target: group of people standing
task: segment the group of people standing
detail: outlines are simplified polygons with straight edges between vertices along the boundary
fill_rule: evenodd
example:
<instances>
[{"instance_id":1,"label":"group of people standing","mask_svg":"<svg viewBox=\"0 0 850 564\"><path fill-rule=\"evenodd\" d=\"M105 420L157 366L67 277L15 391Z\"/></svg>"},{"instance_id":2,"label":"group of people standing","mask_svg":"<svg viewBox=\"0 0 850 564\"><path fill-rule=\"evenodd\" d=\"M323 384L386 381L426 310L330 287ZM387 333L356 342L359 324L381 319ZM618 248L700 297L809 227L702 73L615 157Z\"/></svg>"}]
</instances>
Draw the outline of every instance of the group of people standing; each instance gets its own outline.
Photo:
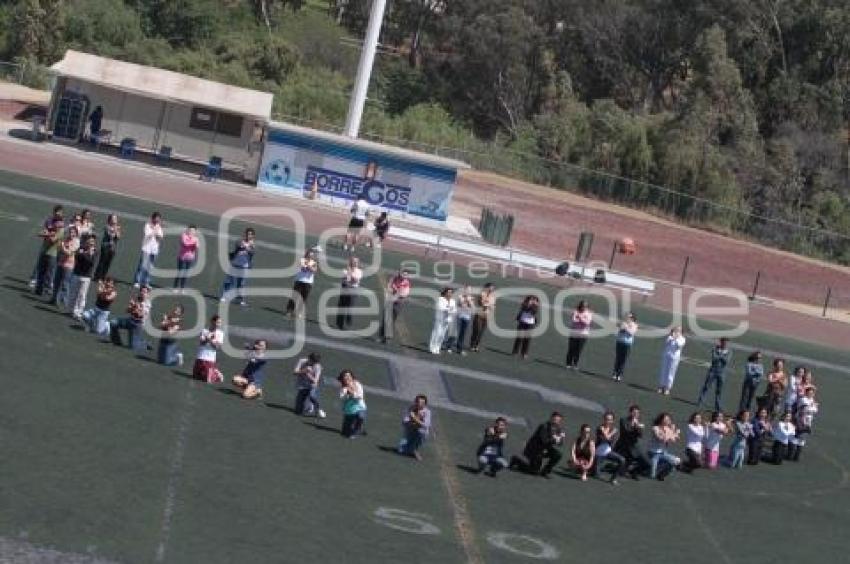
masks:
<instances>
[{"instance_id":1,"label":"group of people standing","mask_svg":"<svg viewBox=\"0 0 850 564\"><path fill-rule=\"evenodd\" d=\"M683 457L675 453L675 445L683 436L667 412L657 415L647 435L648 445L644 451L638 446L645 433L637 405L615 425L615 415L608 411L595 431L587 424L581 425L569 451L569 462L582 480L608 470L612 484L625 474L662 479L675 468L686 472L719 466L722 440L730 438L728 462L733 469L765 459L777 463L799 459L818 409L812 371L803 366L786 375L784 359L775 359L766 377L760 351L748 356L737 416L730 420L722 413L721 402L727 368L733 358L728 339L722 338L711 348L708 371L696 402L700 408L713 387L715 409L706 421L698 411L689 418L685 431ZM38 231L42 241L30 283L37 295L48 295L51 304L64 305L86 329L122 345L121 331L127 331L130 346L138 353L154 349L144 338L143 327L150 314L150 278L165 235L161 215L155 211L144 225L140 253L125 316L109 319L119 291L109 272L123 235L117 215L109 215L98 240L91 211L83 210L66 223L63 206L56 206ZM488 282L480 290L444 288L437 301L429 346L431 354L478 352L496 305L496 287ZM521 455L506 459L507 420L501 417L487 427L476 454L478 471L494 475L506 467L548 477L561 459L560 447L566 438L561 414L555 413L530 436ZM229 253L229 268L221 289L221 300L246 305L242 291L255 257L256 231L248 227ZM320 406L321 358L313 352L297 361L293 373L296 389L295 414L326 418ZM216 359L226 339L220 316L213 316L199 337L192 376L209 384L226 381ZM343 437L355 438L365 433L366 406L363 386L348 368L339 374ZM431 414L426 395L419 395L402 417L403 432L397 451L418 459L431 430ZM244 399L262 398L266 364L267 341L258 339L247 346L245 367L230 380ZM388 282L380 332L381 341L392 338L397 320L411 291L410 273L402 268ZM182 325L183 309L179 303L161 317L157 361L168 366L184 364L176 339ZM593 324L593 310L582 300L571 314L566 366L577 370ZM358 257L350 256L342 276L336 324L341 331L352 326L351 308L363 276ZM675 326L665 338L659 374L658 393L669 396L686 341L680 328ZM292 289L299 299L289 299L286 314L301 317L318 269L318 246L302 256ZM540 300L532 295L523 300L516 316L517 330L512 352L525 360L529 353L532 332L540 318ZM201 241L193 224L180 235L174 291L181 294L198 257ZM629 312L617 326L612 379L622 381L639 326L635 315ZM351 246L355 246L368 213L359 200L352 209ZM94 306L85 308L91 280L97 282ZM763 395L757 392L763 379L766 385Z\"/></svg>"}]
</instances>

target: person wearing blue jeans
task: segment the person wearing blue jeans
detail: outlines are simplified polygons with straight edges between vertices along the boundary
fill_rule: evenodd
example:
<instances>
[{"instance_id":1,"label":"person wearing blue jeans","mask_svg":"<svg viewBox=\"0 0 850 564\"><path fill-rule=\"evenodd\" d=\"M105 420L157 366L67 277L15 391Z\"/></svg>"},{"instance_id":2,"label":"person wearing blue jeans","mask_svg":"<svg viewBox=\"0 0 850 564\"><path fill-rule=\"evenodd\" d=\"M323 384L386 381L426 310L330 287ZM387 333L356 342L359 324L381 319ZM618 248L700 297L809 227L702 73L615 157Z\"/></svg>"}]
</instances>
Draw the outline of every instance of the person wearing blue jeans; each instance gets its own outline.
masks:
<instances>
[{"instance_id":1,"label":"person wearing blue jeans","mask_svg":"<svg viewBox=\"0 0 850 564\"><path fill-rule=\"evenodd\" d=\"M764 375L764 368L762 364L762 355L760 351L755 351L748 357L739 407L739 411L750 410L752 406L752 402L756 395L757 390Z\"/></svg>"},{"instance_id":2,"label":"person wearing blue jeans","mask_svg":"<svg viewBox=\"0 0 850 564\"><path fill-rule=\"evenodd\" d=\"M150 220L144 226L143 238L140 257L134 277L134 286L137 288L150 285L150 271L153 267L160 250L160 246L163 234L161 214L155 211L151 216Z\"/></svg>"},{"instance_id":3,"label":"person wearing blue jeans","mask_svg":"<svg viewBox=\"0 0 850 564\"><path fill-rule=\"evenodd\" d=\"M453 350L459 354L465 355L465 343L466 335L471 325L474 311L475 298L472 294L471 287L464 287L456 301L457 305L457 325L455 331L450 331L443 346L443 348L450 352Z\"/></svg>"},{"instance_id":4,"label":"person wearing blue jeans","mask_svg":"<svg viewBox=\"0 0 850 564\"><path fill-rule=\"evenodd\" d=\"M164 335L160 338L157 353L157 362L166 366L183 365L183 355L179 350L177 341L175 337L176 333L180 330L181 326L184 309L181 304L177 304L166 315L165 313L159 326Z\"/></svg>"},{"instance_id":5,"label":"person wearing blue jeans","mask_svg":"<svg viewBox=\"0 0 850 564\"><path fill-rule=\"evenodd\" d=\"M650 464L650 478L662 481L675 468L680 467L681 459L670 453L668 447L679 439L680 433L673 423L669 413L661 413L655 419L649 446Z\"/></svg>"},{"instance_id":6,"label":"person wearing blue jeans","mask_svg":"<svg viewBox=\"0 0 850 564\"><path fill-rule=\"evenodd\" d=\"M725 376L725 370L731 359L731 351L728 347L728 338L722 337L712 350L710 366L697 401L697 407L701 406L705 395L713 384L715 388L715 411L721 411L721 406L720 404Z\"/></svg>"},{"instance_id":7,"label":"person wearing blue jeans","mask_svg":"<svg viewBox=\"0 0 850 564\"><path fill-rule=\"evenodd\" d=\"M128 316L110 321L110 335L113 343L119 346L123 345L120 333L122 329L128 331L129 345L137 354L142 352L146 349L147 345L142 334L145 318L149 315L150 307L150 302L148 298L150 291L149 287L143 286L136 297L130 300L127 310Z\"/></svg>"},{"instance_id":8,"label":"person wearing blue jeans","mask_svg":"<svg viewBox=\"0 0 850 564\"><path fill-rule=\"evenodd\" d=\"M247 271L252 268L255 249L255 231L251 228L246 229L242 240L237 243L234 249L229 255L230 263L228 272L223 284L220 300L225 303L226 299L225 295L235 286L236 290L237 302L241 305L245 305L245 301L241 291L244 286L245 279Z\"/></svg>"},{"instance_id":9,"label":"person wearing blue jeans","mask_svg":"<svg viewBox=\"0 0 850 564\"><path fill-rule=\"evenodd\" d=\"M83 312L82 320L87 330L95 333L103 339L109 337L110 331L110 326L108 322L111 306L117 296L117 292L112 277L107 277L99 281L97 285L97 295L94 308L89 309Z\"/></svg>"},{"instance_id":10,"label":"person wearing blue jeans","mask_svg":"<svg viewBox=\"0 0 850 564\"><path fill-rule=\"evenodd\" d=\"M321 382L321 377L322 369L320 355L316 353L310 353L307 357L299 360L293 372L296 377L297 393L295 403L295 413L298 415L303 415L307 412L305 408L308 401L312 404L312 414L320 418L325 418L325 412L320 409L319 398L319 386Z\"/></svg>"},{"instance_id":11,"label":"person wearing blue jeans","mask_svg":"<svg viewBox=\"0 0 850 564\"><path fill-rule=\"evenodd\" d=\"M741 468L744 462L747 444L750 439L754 437L753 425L750 421L751 416L749 410L741 410L733 424L735 436L730 447L730 468Z\"/></svg>"},{"instance_id":12,"label":"person wearing blue jeans","mask_svg":"<svg viewBox=\"0 0 850 564\"><path fill-rule=\"evenodd\" d=\"M427 397L421 394L416 396L413 405L411 405L405 414L402 421L404 433L398 447L398 452L403 455L410 456L418 460L422 459L421 455L419 451L424 444L429 434L431 425L431 414L430 410L427 406Z\"/></svg>"}]
</instances>

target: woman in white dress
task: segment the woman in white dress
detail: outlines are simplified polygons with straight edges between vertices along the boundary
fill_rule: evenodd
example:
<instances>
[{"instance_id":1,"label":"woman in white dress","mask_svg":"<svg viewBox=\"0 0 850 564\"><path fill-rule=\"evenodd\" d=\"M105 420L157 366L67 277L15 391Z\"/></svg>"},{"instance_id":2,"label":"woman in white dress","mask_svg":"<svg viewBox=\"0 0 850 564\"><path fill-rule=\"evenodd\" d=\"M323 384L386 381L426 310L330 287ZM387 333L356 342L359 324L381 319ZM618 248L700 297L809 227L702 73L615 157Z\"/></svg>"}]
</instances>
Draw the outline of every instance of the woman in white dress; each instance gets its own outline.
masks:
<instances>
[{"instance_id":1,"label":"woman in white dress","mask_svg":"<svg viewBox=\"0 0 850 564\"><path fill-rule=\"evenodd\" d=\"M659 382L658 393L666 395L670 395L670 390L675 380L676 374L681 357L681 352L685 345L686 340L682 333L681 327L677 326L672 329L666 339L662 356L661 368L659 375Z\"/></svg>"},{"instance_id":2,"label":"woman in white dress","mask_svg":"<svg viewBox=\"0 0 850 564\"><path fill-rule=\"evenodd\" d=\"M430 340L429 347L431 353L436 355L440 353L441 347L449 328L455 319L457 309L456 302L453 296L453 290L450 288L444 288L441 292L440 296L437 301L437 305L435 313L435 321Z\"/></svg>"}]
</instances>

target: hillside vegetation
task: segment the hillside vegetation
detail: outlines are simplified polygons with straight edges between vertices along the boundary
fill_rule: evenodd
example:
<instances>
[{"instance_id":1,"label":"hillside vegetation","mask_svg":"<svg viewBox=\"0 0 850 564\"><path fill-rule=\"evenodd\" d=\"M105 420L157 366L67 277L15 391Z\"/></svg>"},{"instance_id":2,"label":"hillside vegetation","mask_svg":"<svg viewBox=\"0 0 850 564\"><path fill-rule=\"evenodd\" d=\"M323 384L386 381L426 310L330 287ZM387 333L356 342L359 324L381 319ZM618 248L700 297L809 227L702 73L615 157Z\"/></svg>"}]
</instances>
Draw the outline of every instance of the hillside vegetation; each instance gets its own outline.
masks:
<instances>
[{"instance_id":1,"label":"hillside vegetation","mask_svg":"<svg viewBox=\"0 0 850 564\"><path fill-rule=\"evenodd\" d=\"M787 249L850 264L850 190L848 180L847 122L850 112L850 4L839 0L390 0L362 131L400 143L429 145L483 168L656 211L695 224L743 235ZM0 0L0 57L34 67L54 62L69 47L274 92L277 115L329 128L342 125L370 4L365 0Z\"/></svg>"}]
</instances>

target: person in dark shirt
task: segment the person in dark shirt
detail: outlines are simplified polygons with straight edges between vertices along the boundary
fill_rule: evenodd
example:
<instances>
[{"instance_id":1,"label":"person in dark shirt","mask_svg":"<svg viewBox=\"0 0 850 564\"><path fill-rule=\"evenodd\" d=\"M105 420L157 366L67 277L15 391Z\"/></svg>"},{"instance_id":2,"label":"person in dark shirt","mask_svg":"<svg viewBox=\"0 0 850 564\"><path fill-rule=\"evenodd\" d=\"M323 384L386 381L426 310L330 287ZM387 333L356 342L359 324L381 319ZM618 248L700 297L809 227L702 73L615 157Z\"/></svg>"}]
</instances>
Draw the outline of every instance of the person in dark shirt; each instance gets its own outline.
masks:
<instances>
[{"instance_id":1,"label":"person in dark shirt","mask_svg":"<svg viewBox=\"0 0 850 564\"><path fill-rule=\"evenodd\" d=\"M73 318L78 321L82 320L82 315L85 309L88 292L97 259L97 243L95 235L91 235L85 240L85 244L76 252L73 270L74 290L72 294L73 299L69 302L73 304Z\"/></svg>"},{"instance_id":2,"label":"person in dark shirt","mask_svg":"<svg viewBox=\"0 0 850 564\"><path fill-rule=\"evenodd\" d=\"M485 430L483 439L476 452L478 467L477 473L485 472L489 477L496 477L497 473L509 465L504 457L504 443L507 437L507 420L503 417L498 417L492 426L488 426Z\"/></svg>"},{"instance_id":3,"label":"person in dark shirt","mask_svg":"<svg viewBox=\"0 0 850 564\"><path fill-rule=\"evenodd\" d=\"M107 224L104 228L101 240L100 255L94 277L96 281L104 279L107 275L116 252L119 241L121 237L121 226L119 223L118 216L114 214L110 214L107 219Z\"/></svg>"},{"instance_id":4,"label":"person in dark shirt","mask_svg":"<svg viewBox=\"0 0 850 564\"><path fill-rule=\"evenodd\" d=\"M245 367L240 374L233 376L232 381L233 385L241 390L241 394L244 399L254 399L261 398L263 394L264 369L267 362L266 356L267 344L266 340L258 339L248 346L248 351L247 355L248 361Z\"/></svg>"},{"instance_id":5,"label":"person in dark shirt","mask_svg":"<svg viewBox=\"0 0 850 564\"><path fill-rule=\"evenodd\" d=\"M97 137L102 129L103 111L102 106L98 105L90 115L89 117L90 127L90 139L92 143L97 143Z\"/></svg>"},{"instance_id":6,"label":"person in dark shirt","mask_svg":"<svg viewBox=\"0 0 850 564\"><path fill-rule=\"evenodd\" d=\"M548 478L551 472L563 456L557 447L562 444L565 434L563 430L563 418L561 414L553 411L548 422L539 425L535 432L528 440L524 449L523 454L526 460L516 456L512 456L510 467L531 474L539 475Z\"/></svg>"},{"instance_id":7,"label":"person in dark shirt","mask_svg":"<svg viewBox=\"0 0 850 564\"><path fill-rule=\"evenodd\" d=\"M626 466L630 476L634 479L638 479L638 475L649 468L649 463L641 450L638 446L643 434L644 424L640 422L640 409L636 404L629 407L629 417L621 418L619 422L619 437L613 451L619 454L626 460Z\"/></svg>"},{"instance_id":8,"label":"person in dark shirt","mask_svg":"<svg viewBox=\"0 0 850 564\"><path fill-rule=\"evenodd\" d=\"M725 376L725 370L731 359L731 351L728 347L728 338L722 337L711 351L711 356L710 365L702 388L697 401L698 408L702 405L703 400L710 387L714 384L715 390L715 397L714 410L717 412L721 411L721 407L720 403Z\"/></svg>"}]
</instances>

